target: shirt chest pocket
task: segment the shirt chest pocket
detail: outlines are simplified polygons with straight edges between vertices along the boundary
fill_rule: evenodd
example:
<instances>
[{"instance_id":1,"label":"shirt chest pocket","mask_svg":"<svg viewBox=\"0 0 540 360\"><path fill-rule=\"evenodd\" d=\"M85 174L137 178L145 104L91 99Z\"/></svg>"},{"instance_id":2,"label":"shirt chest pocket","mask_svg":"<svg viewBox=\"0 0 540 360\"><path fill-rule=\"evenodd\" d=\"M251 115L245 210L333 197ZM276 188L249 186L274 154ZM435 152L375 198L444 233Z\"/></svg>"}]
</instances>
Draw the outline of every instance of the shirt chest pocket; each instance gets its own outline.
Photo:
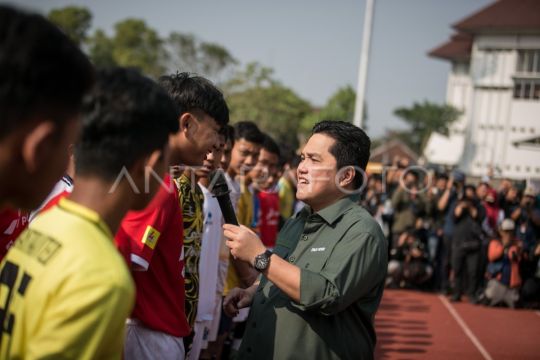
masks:
<instances>
[{"instance_id":1,"label":"shirt chest pocket","mask_svg":"<svg viewBox=\"0 0 540 360\"><path fill-rule=\"evenodd\" d=\"M324 267L331 255L333 251L335 244L321 244L316 242L306 247L301 256L297 260L294 255L288 257L289 262L293 263L300 267L305 269L316 273L321 271Z\"/></svg>"}]
</instances>

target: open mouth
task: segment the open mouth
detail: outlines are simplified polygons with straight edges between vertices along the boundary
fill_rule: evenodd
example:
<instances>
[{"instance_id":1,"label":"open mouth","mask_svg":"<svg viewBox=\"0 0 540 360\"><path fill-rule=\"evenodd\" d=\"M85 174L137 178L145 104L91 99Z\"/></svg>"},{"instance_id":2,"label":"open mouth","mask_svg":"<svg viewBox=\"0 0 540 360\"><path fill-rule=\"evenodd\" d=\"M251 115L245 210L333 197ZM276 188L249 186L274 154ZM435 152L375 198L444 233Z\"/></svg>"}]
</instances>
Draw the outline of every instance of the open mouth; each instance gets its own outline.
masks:
<instances>
[{"instance_id":1,"label":"open mouth","mask_svg":"<svg viewBox=\"0 0 540 360\"><path fill-rule=\"evenodd\" d=\"M309 180L303 177L299 177L298 180L298 185L306 185L310 183Z\"/></svg>"}]
</instances>

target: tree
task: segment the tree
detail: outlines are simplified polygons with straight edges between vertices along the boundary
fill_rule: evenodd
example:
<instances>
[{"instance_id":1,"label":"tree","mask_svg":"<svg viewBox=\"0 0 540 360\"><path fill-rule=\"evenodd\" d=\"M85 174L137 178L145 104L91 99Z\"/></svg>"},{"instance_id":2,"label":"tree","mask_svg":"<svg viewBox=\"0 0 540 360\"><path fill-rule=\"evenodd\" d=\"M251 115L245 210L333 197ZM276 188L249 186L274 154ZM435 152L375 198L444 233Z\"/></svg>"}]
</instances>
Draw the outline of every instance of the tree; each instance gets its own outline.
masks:
<instances>
[{"instance_id":1,"label":"tree","mask_svg":"<svg viewBox=\"0 0 540 360\"><path fill-rule=\"evenodd\" d=\"M301 126L301 130L306 133L310 131L315 124L323 120L336 120L349 122L353 122L355 108L356 94L353 88L349 85L347 85L338 89L329 99L324 107L319 110L315 110L305 118L303 120ZM367 107L364 105L364 124L367 118ZM364 131L368 128L364 125Z\"/></svg>"},{"instance_id":2,"label":"tree","mask_svg":"<svg viewBox=\"0 0 540 360\"><path fill-rule=\"evenodd\" d=\"M399 137L403 140L417 153L421 155L423 148L432 132L437 132L445 135L449 134L450 125L457 120L461 113L461 111L448 104L440 105L426 101L420 104L415 102L411 108L399 108L395 109L394 114L402 119L410 127L408 131L403 132Z\"/></svg>"},{"instance_id":3,"label":"tree","mask_svg":"<svg viewBox=\"0 0 540 360\"><path fill-rule=\"evenodd\" d=\"M265 131L270 133L278 140L296 147L298 143L297 134L301 120L311 111L311 105L290 89L280 83L272 77L273 72L271 68L264 67L257 63L251 63L246 66L245 70L237 72L229 82L224 86L233 122L244 120L253 120Z\"/></svg>"},{"instance_id":4,"label":"tree","mask_svg":"<svg viewBox=\"0 0 540 360\"><path fill-rule=\"evenodd\" d=\"M226 70L237 64L237 61L225 47L215 43L205 42L201 41L191 34L185 34L174 32L169 35L167 42L167 47L169 62L169 66L179 70L197 73L215 80L219 80L220 76Z\"/></svg>"},{"instance_id":5,"label":"tree","mask_svg":"<svg viewBox=\"0 0 540 360\"><path fill-rule=\"evenodd\" d=\"M146 24L143 20L137 19L126 19L115 24L115 35L112 40L113 48L112 54L114 60L118 65L138 68L145 74L155 77L162 75L166 71L165 62L167 57L163 45L163 40L159 37L157 32Z\"/></svg>"},{"instance_id":6,"label":"tree","mask_svg":"<svg viewBox=\"0 0 540 360\"><path fill-rule=\"evenodd\" d=\"M114 44L112 39L108 37L103 30L99 29L95 31L93 36L88 39L89 49L89 55L91 59L95 66L100 67L109 67L117 65L113 55L113 48Z\"/></svg>"},{"instance_id":7,"label":"tree","mask_svg":"<svg viewBox=\"0 0 540 360\"><path fill-rule=\"evenodd\" d=\"M76 43L80 46L83 44L87 36L87 32L91 25L92 15L88 9L84 7L68 6L63 8L51 10L48 15L49 20L59 27Z\"/></svg>"}]
</instances>

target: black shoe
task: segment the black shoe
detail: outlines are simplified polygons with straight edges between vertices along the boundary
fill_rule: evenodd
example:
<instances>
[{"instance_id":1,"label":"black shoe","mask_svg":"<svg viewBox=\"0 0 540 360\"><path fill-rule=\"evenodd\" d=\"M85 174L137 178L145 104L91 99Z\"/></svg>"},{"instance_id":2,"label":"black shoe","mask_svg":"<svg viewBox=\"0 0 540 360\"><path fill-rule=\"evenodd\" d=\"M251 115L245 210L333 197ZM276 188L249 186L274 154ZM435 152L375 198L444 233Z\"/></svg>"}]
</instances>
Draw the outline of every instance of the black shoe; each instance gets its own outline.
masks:
<instances>
[{"instance_id":1,"label":"black shoe","mask_svg":"<svg viewBox=\"0 0 540 360\"><path fill-rule=\"evenodd\" d=\"M450 299L451 302L460 302L461 300L461 296L457 295L453 295Z\"/></svg>"}]
</instances>

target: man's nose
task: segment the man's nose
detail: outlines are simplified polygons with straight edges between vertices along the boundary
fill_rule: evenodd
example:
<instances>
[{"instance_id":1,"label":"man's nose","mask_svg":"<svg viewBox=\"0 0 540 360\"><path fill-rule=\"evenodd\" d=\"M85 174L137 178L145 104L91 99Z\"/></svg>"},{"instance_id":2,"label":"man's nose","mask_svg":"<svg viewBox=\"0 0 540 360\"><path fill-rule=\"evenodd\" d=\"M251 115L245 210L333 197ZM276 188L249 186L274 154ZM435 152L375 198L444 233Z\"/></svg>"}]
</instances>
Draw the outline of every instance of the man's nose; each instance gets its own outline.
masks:
<instances>
[{"instance_id":1,"label":"man's nose","mask_svg":"<svg viewBox=\"0 0 540 360\"><path fill-rule=\"evenodd\" d=\"M252 155L250 155L246 158L245 163L246 165L253 166L256 164L255 157Z\"/></svg>"}]
</instances>

